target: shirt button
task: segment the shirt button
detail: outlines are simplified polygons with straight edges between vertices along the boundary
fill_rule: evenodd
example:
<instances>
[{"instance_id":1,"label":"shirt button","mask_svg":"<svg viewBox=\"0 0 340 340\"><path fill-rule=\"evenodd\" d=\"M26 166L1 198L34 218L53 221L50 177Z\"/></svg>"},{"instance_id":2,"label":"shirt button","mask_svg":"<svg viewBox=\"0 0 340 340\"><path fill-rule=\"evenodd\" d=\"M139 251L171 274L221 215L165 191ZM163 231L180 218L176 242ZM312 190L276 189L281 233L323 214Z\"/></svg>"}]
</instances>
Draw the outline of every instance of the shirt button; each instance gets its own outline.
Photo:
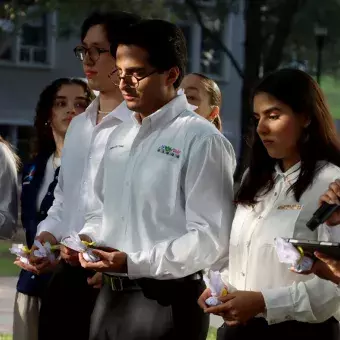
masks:
<instances>
[{"instance_id":1,"label":"shirt button","mask_svg":"<svg viewBox=\"0 0 340 340\"><path fill-rule=\"evenodd\" d=\"M275 191L274 196L277 196L277 192L276 193Z\"/></svg>"},{"instance_id":2,"label":"shirt button","mask_svg":"<svg viewBox=\"0 0 340 340\"><path fill-rule=\"evenodd\" d=\"M262 216L259 216L258 218L259 220L262 219Z\"/></svg>"},{"instance_id":3,"label":"shirt button","mask_svg":"<svg viewBox=\"0 0 340 340\"><path fill-rule=\"evenodd\" d=\"M48 192L47 194L48 196L51 195L51 192Z\"/></svg>"},{"instance_id":4,"label":"shirt button","mask_svg":"<svg viewBox=\"0 0 340 340\"><path fill-rule=\"evenodd\" d=\"M88 183L85 181L82 183L85 185Z\"/></svg>"},{"instance_id":5,"label":"shirt button","mask_svg":"<svg viewBox=\"0 0 340 340\"><path fill-rule=\"evenodd\" d=\"M121 215L121 220L124 221L126 219L122 216Z\"/></svg>"},{"instance_id":6,"label":"shirt button","mask_svg":"<svg viewBox=\"0 0 340 340\"><path fill-rule=\"evenodd\" d=\"M241 274L244 278L245 277L245 273L243 272L241 272Z\"/></svg>"}]
</instances>

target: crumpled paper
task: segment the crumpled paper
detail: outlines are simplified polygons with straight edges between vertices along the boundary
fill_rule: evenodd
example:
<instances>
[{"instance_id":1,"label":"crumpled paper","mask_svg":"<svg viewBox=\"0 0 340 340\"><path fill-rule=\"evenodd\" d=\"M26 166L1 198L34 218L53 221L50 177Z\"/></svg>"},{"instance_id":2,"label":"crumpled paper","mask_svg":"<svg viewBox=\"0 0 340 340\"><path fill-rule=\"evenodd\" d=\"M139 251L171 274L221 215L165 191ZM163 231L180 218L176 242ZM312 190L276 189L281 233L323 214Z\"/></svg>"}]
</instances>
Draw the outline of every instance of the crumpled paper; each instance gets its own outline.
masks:
<instances>
[{"instance_id":1,"label":"crumpled paper","mask_svg":"<svg viewBox=\"0 0 340 340\"><path fill-rule=\"evenodd\" d=\"M82 253L85 260L85 261L90 262L97 262L101 259L96 255L94 254L92 250L87 243L81 240L79 236L76 232L72 232L69 236L63 239L60 243L69 248L75 251Z\"/></svg>"},{"instance_id":2,"label":"crumpled paper","mask_svg":"<svg viewBox=\"0 0 340 340\"><path fill-rule=\"evenodd\" d=\"M314 262L311 258L303 255L303 250L301 249L300 251L297 249L290 243L282 238L275 238L274 242L277 254L280 262L290 264L296 272L302 272L311 270Z\"/></svg>"},{"instance_id":3,"label":"crumpled paper","mask_svg":"<svg viewBox=\"0 0 340 340\"><path fill-rule=\"evenodd\" d=\"M55 261L56 258L54 253L52 252L57 249L58 249L58 246L53 246L48 242L46 242L43 246L40 241L36 240L35 239L34 244L38 249L37 249L33 251L34 256L41 258L43 258L47 257L51 262ZM26 246L22 244L12 244L12 247L9 249L11 253L17 256L21 262L26 263L24 264L29 264L29 255L31 254L31 250Z\"/></svg>"},{"instance_id":4,"label":"crumpled paper","mask_svg":"<svg viewBox=\"0 0 340 340\"><path fill-rule=\"evenodd\" d=\"M29 264L29 258L30 250L25 245L21 244L12 244L12 246L13 247L9 248L10 253L16 255L22 263Z\"/></svg>"},{"instance_id":5,"label":"crumpled paper","mask_svg":"<svg viewBox=\"0 0 340 340\"><path fill-rule=\"evenodd\" d=\"M207 298L205 302L208 306L216 306L222 303L219 299L219 297L221 297L225 296L229 293L236 291L236 289L230 285L226 284L222 281L220 272L216 271L209 270L207 274L203 275L203 278L207 287L210 289L211 293L211 297Z\"/></svg>"}]
</instances>

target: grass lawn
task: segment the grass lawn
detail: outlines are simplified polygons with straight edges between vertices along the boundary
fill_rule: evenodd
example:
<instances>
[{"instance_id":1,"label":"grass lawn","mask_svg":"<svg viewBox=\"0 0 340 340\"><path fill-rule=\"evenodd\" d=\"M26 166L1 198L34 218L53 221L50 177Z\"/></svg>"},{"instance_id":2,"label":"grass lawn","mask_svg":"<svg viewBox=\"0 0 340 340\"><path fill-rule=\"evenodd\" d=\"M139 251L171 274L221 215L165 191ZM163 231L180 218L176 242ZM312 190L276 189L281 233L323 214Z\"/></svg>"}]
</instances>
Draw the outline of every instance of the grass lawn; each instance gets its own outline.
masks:
<instances>
[{"instance_id":1,"label":"grass lawn","mask_svg":"<svg viewBox=\"0 0 340 340\"><path fill-rule=\"evenodd\" d=\"M16 276L20 273L20 268L14 265L13 262L15 260L15 256L11 254L10 255L9 248L11 247L12 241L4 241L0 240L0 276ZM2 338L0 334L0 340L7 340L7 338Z\"/></svg>"},{"instance_id":2,"label":"grass lawn","mask_svg":"<svg viewBox=\"0 0 340 340\"><path fill-rule=\"evenodd\" d=\"M332 115L334 119L340 119L340 79L338 79L328 76L324 76L321 80L321 87L327 99Z\"/></svg>"}]
</instances>

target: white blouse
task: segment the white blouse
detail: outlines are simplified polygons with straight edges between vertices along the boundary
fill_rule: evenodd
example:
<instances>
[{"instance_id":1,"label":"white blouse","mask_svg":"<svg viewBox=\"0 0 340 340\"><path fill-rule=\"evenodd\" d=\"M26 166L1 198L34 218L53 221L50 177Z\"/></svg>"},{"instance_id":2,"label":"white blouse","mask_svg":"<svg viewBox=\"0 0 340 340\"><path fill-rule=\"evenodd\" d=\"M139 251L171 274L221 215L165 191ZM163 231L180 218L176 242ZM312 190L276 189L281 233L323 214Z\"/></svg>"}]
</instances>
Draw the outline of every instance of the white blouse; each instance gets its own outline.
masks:
<instances>
[{"instance_id":1,"label":"white blouse","mask_svg":"<svg viewBox=\"0 0 340 340\"><path fill-rule=\"evenodd\" d=\"M306 227L306 223L318 207L318 199L327 189L330 183L340 176L340 168L325 162L317 174L312 184L304 193L298 203L295 199L293 191L287 192L288 188L296 181L300 172L300 162L284 173L277 167L274 187L270 192L259 198L259 203L253 207L239 205L233 221L230 244L229 265L226 280L238 290L261 291L264 297L266 306L266 318L269 324L279 323L288 320L295 320L305 322L323 322L336 313L340 307L340 289L330 281L323 280L313 275L304 275L293 273L288 269L288 265L279 262L273 241L277 237L293 238L309 240L329 240L338 241L339 238L334 230L324 225L320 226L317 230L311 231Z\"/></svg>"}]
</instances>

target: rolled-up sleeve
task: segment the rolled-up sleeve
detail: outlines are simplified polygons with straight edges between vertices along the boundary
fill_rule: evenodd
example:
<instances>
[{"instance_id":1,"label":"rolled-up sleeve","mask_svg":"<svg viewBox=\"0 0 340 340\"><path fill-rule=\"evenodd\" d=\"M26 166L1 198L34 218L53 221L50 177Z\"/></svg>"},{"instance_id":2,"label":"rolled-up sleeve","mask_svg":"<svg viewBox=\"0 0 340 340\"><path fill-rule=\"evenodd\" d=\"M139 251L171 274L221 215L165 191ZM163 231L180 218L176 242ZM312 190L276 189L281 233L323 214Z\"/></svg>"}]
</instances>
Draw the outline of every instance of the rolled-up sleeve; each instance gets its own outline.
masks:
<instances>
[{"instance_id":1,"label":"rolled-up sleeve","mask_svg":"<svg viewBox=\"0 0 340 340\"><path fill-rule=\"evenodd\" d=\"M201 139L194 144L190 153L184 174L183 188L185 203L186 225L186 232L183 236L158 243L151 250L128 254L128 275L136 277L151 277L161 279L166 279L186 276L210 267L215 270L223 268L228 256L228 249L231 226L234 213L233 198L233 175L236 164L234 152L230 143L222 135L213 135Z\"/></svg>"},{"instance_id":2,"label":"rolled-up sleeve","mask_svg":"<svg viewBox=\"0 0 340 340\"><path fill-rule=\"evenodd\" d=\"M289 320L294 320L311 323L316 322L321 322L325 321L337 313L340 307L340 291L338 287L330 281L326 281L317 277L315 277L308 281L295 283L290 286L274 289L262 290L266 306L266 317L269 324L273 324Z\"/></svg>"}]
</instances>

